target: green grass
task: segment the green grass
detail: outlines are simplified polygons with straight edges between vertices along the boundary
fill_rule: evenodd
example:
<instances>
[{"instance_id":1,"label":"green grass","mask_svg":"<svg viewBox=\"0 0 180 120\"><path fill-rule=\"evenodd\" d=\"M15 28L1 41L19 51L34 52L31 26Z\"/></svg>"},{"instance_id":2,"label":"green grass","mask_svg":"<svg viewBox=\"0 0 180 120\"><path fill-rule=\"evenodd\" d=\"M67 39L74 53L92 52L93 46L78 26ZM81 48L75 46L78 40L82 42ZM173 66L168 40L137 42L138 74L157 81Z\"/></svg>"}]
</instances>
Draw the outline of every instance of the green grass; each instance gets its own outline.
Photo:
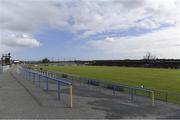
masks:
<instances>
[{"instance_id":1,"label":"green grass","mask_svg":"<svg viewBox=\"0 0 180 120\"><path fill-rule=\"evenodd\" d=\"M131 86L139 86L144 85L145 88L149 88L159 90L166 90L170 92L176 92L180 93L180 70L168 69L160 69L144 68L140 68L120 67L115 67L95 66L40 66L38 67L42 67L47 70L53 71L57 71L69 74L77 75L81 77L94 78L92 79L104 80L121 84L125 84Z\"/></svg>"},{"instance_id":2,"label":"green grass","mask_svg":"<svg viewBox=\"0 0 180 120\"><path fill-rule=\"evenodd\" d=\"M117 67L97 66L39 66L35 68L42 68L46 70L64 73L74 75L80 77L90 78L100 80L106 81L111 83L111 82L119 84L122 84L130 86L139 86L144 85L145 88L153 89L163 91L167 91L167 92L160 92L160 94L159 95L157 91L155 94L155 99L166 101L166 96L168 91L168 100L170 102L180 104L180 70L170 69L161 69L143 68L123 67ZM137 90L137 95L149 96L148 95L148 93L141 91ZM125 89L127 90L123 91L128 93L129 89ZM175 94L179 93L178 94L178 95Z\"/></svg>"}]
</instances>

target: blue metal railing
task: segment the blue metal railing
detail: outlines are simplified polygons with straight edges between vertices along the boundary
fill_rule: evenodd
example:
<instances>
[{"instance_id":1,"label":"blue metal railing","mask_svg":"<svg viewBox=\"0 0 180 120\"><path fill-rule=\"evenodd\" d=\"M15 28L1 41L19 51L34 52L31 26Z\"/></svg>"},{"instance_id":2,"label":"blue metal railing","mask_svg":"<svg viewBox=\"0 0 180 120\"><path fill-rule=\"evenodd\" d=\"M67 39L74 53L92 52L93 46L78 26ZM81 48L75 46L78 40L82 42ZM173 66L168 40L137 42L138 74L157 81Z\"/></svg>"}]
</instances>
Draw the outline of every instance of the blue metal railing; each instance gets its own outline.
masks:
<instances>
[{"instance_id":1,"label":"blue metal railing","mask_svg":"<svg viewBox=\"0 0 180 120\"><path fill-rule=\"evenodd\" d=\"M33 83L34 85L36 81L35 80L37 77L38 79L38 86L40 87L41 82L41 78L45 78L45 84L46 84L45 88L46 92L49 92L49 82L50 80L58 82L57 83L57 92L58 100L60 100L60 93L61 95L60 87L62 84L65 85L69 86L70 102L70 107L72 107L72 83L69 82L64 79L63 80L61 79L54 78L47 75L42 74L41 71L37 71L29 69L24 68L20 68L20 70L22 74L25 78L25 79L29 80L33 79Z\"/></svg>"}]
</instances>

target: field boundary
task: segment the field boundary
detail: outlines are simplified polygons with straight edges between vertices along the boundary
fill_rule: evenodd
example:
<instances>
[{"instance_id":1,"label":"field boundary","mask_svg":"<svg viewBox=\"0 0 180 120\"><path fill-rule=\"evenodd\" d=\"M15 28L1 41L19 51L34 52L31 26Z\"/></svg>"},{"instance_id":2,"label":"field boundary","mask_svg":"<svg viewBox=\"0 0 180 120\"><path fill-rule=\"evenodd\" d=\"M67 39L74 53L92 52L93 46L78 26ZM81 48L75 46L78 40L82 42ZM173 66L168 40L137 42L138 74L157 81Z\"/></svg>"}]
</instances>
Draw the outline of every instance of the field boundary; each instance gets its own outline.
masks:
<instances>
[{"instance_id":1,"label":"field boundary","mask_svg":"<svg viewBox=\"0 0 180 120\"><path fill-rule=\"evenodd\" d=\"M115 95L115 92L122 92L130 95L130 98L133 103L134 99L134 95L139 96L141 96L146 97L151 99L152 105L154 105L155 101L155 100L159 100L164 102L168 102L176 104L180 104L180 93L175 92L171 92L163 90L159 90L147 88L140 87L134 86L130 86L122 84L117 83L115 82L111 82L103 80L91 79L92 78L81 77L78 75L69 74L62 72L57 72L45 70L39 70L46 74L50 74L48 73L55 74L59 77L64 78L64 77L71 80L75 80L83 83L95 86L97 86L105 88L110 89L112 90L114 95Z\"/></svg>"}]
</instances>

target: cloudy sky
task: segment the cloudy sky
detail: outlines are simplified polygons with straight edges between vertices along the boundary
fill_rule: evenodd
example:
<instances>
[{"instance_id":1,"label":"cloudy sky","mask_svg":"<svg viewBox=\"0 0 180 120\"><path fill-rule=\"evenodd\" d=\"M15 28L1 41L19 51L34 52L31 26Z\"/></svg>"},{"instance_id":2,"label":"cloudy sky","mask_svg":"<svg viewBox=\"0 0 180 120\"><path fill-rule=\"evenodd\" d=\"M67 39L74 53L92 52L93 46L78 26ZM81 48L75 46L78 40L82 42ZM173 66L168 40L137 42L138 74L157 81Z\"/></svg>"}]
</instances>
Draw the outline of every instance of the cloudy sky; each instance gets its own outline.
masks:
<instances>
[{"instance_id":1,"label":"cloudy sky","mask_svg":"<svg viewBox=\"0 0 180 120\"><path fill-rule=\"evenodd\" d=\"M14 57L22 59L40 59L44 57L48 57L52 59L108 59L141 59L148 51L160 58L176 58L180 59L180 0L0 0L0 53L12 52Z\"/></svg>"}]
</instances>

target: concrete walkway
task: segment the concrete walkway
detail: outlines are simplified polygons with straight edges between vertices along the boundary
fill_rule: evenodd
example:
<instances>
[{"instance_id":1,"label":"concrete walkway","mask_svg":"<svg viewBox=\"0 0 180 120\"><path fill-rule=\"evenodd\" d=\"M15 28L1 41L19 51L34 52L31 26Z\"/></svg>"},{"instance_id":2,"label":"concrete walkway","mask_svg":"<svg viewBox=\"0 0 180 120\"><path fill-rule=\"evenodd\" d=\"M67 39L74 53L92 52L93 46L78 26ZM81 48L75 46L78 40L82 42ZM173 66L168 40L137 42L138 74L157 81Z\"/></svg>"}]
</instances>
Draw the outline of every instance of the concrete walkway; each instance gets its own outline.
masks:
<instances>
[{"instance_id":1,"label":"concrete walkway","mask_svg":"<svg viewBox=\"0 0 180 120\"><path fill-rule=\"evenodd\" d=\"M73 83L74 97L73 108L68 108L68 98L66 90L62 91L61 100L57 100L55 84L50 85L50 92L46 93L43 89L43 82L41 88L37 87L37 85L33 85L31 81L26 80L19 75L15 67L3 73L0 73L0 118L13 118L17 119L22 118L22 119L29 118L33 119L42 118L42 119L49 118L49 119L54 118L77 118L75 119L84 118L180 118L180 107L176 105L169 104L161 102L156 102L156 106L152 107L148 99L140 98L141 97L136 98L136 103L130 103L127 95L121 94L114 97L111 95L110 91L103 90L99 91L96 87L91 87L91 91L87 90L87 86L75 82Z\"/></svg>"},{"instance_id":2,"label":"concrete walkway","mask_svg":"<svg viewBox=\"0 0 180 120\"><path fill-rule=\"evenodd\" d=\"M15 72L15 69L12 69L2 74L1 72L0 77L0 118L33 118L63 118L103 118L105 114L101 112L94 110L90 110L90 105L85 108L75 109L77 108L68 108L67 105L59 101L55 97L48 94L41 89L35 86L31 83L30 82L23 79Z\"/></svg>"}]
</instances>

